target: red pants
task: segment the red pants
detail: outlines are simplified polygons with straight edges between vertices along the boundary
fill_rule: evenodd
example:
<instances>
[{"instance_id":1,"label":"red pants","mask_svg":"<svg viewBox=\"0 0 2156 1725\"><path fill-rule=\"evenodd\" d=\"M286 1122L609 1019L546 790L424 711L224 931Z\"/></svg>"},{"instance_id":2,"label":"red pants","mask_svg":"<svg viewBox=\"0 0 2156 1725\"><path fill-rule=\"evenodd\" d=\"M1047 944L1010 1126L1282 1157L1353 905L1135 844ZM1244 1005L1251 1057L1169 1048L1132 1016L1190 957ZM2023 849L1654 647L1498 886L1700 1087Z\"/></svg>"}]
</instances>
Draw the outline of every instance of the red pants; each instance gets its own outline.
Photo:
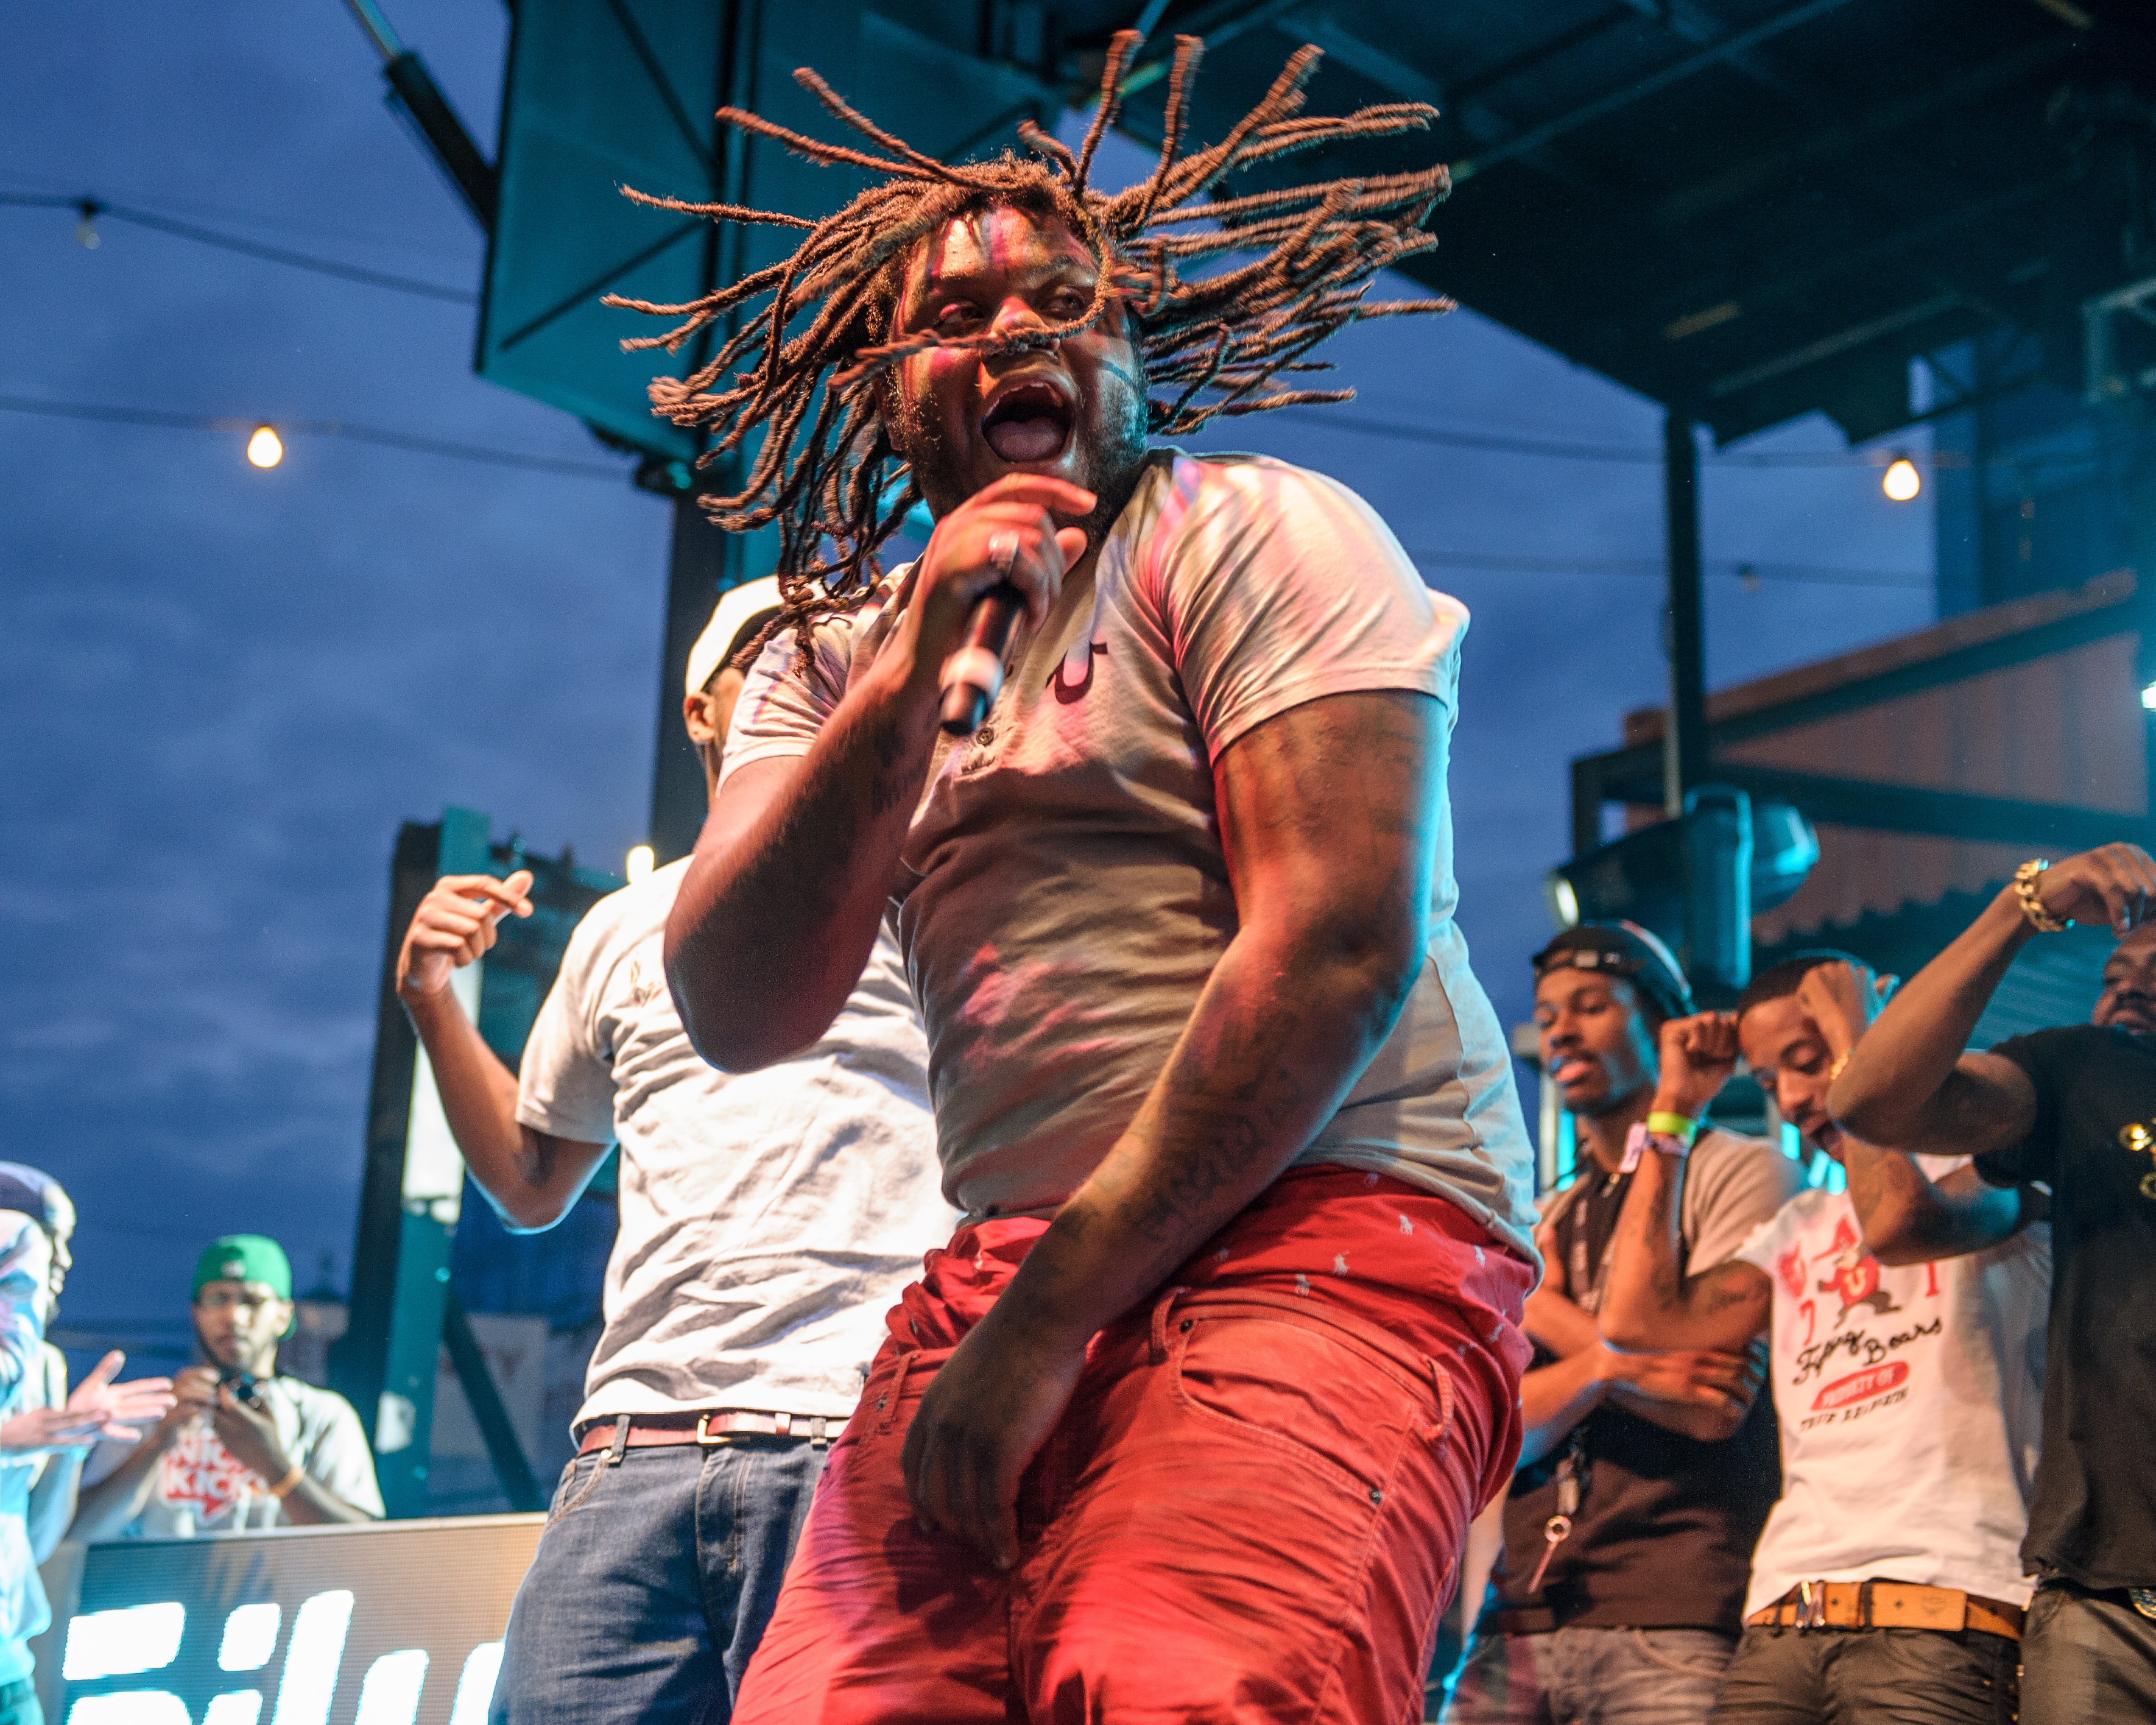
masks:
<instances>
[{"instance_id":1,"label":"red pants","mask_svg":"<svg viewBox=\"0 0 2156 1725\"><path fill-rule=\"evenodd\" d=\"M1096 1337L1069 1409L1021 1483L1019 1564L1004 1574L963 1541L919 1532L906 1498L899 1459L907 1426L932 1373L1007 1282L1045 1223L994 1221L963 1229L896 1308L859 1409L833 1450L773 1620L746 1676L736 1725L1004 1725L1004 1722L1358 1722L1396 1725L1418 1716L1430 1640L1471 1520L1508 1475L1518 1451L1517 1384L1530 1350L1517 1327L1531 1272L1448 1203L1388 1178L1323 1168L1291 1172L1214 1239L1150 1301Z\"/></svg>"}]
</instances>

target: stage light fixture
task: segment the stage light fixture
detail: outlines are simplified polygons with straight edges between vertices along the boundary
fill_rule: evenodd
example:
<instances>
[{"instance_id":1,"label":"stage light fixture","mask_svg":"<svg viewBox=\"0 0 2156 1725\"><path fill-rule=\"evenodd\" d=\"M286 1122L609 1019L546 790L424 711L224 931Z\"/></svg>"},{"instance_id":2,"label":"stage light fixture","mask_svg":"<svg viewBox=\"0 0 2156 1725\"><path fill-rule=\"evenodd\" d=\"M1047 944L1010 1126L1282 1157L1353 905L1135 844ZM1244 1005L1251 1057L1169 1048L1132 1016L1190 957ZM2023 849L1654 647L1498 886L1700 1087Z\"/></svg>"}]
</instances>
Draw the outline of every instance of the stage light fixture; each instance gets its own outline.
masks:
<instances>
[{"instance_id":1,"label":"stage light fixture","mask_svg":"<svg viewBox=\"0 0 2156 1725\"><path fill-rule=\"evenodd\" d=\"M284 446L278 434L270 424L264 424L258 426L252 434L246 446L247 459L258 469L266 470L278 465L285 454Z\"/></svg>"},{"instance_id":2,"label":"stage light fixture","mask_svg":"<svg viewBox=\"0 0 2156 1725\"><path fill-rule=\"evenodd\" d=\"M2141 701L2144 708L2156 712L2156 682L2153 682L2141 691Z\"/></svg>"},{"instance_id":3,"label":"stage light fixture","mask_svg":"<svg viewBox=\"0 0 2156 1725\"><path fill-rule=\"evenodd\" d=\"M1585 922L1633 921L1683 952L1702 997L1739 988L1748 977L1748 927L1753 916L1789 901L1820 859L1817 837L1809 821L1795 806L1776 798L1751 798L1732 787L1708 785L1687 793L1686 814L1635 831L1551 870L1544 878L1549 907L1558 927Z\"/></svg>"},{"instance_id":4,"label":"stage light fixture","mask_svg":"<svg viewBox=\"0 0 2156 1725\"><path fill-rule=\"evenodd\" d=\"M1917 496L1922 488L1921 476L1916 465L1905 454L1897 454L1886 470L1882 480L1882 490L1888 499L1898 502L1911 501Z\"/></svg>"},{"instance_id":5,"label":"stage light fixture","mask_svg":"<svg viewBox=\"0 0 2156 1725\"><path fill-rule=\"evenodd\" d=\"M627 854L624 866L625 879L632 885L645 880L651 874L655 865L655 852L650 845L638 845L631 848Z\"/></svg>"}]
</instances>

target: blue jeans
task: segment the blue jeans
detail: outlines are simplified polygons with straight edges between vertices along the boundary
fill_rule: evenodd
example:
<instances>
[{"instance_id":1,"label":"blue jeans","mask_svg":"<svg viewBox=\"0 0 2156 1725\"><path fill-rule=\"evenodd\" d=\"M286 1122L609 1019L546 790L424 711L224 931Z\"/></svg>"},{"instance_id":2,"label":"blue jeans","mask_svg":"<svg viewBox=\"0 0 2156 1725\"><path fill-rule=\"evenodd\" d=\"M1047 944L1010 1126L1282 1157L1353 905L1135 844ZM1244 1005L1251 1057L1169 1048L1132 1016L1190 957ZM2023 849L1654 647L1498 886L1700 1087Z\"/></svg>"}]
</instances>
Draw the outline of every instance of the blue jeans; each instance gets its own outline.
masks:
<instances>
[{"instance_id":1,"label":"blue jeans","mask_svg":"<svg viewBox=\"0 0 2156 1725\"><path fill-rule=\"evenodd\" d=\"M736 1692L773 1609L827 1452L804 1440L745 1438L702 1449L693 1444L629 1449L611 1466L604 1450L578 1457L563 1473L547 1528L515 1600L489 1725L597 1725L634 1721L653 1725L726 1725Z\"/></svg>"},{"instance_id":2,"label":"blue jeans","mask_svg":"<svg viewBox=\"0 0 2156 1725\"><path fill-rule=\"evenodd\" d=\"M1441 1716L1445 1725L1704 1725L1712 1712L1722 1675L1734 1645L1727 1636L1701 1630L1569 1627L1543 1633L1478 1635L1471 1642L1451 1697Z\"/></svg>"}]
</instances>

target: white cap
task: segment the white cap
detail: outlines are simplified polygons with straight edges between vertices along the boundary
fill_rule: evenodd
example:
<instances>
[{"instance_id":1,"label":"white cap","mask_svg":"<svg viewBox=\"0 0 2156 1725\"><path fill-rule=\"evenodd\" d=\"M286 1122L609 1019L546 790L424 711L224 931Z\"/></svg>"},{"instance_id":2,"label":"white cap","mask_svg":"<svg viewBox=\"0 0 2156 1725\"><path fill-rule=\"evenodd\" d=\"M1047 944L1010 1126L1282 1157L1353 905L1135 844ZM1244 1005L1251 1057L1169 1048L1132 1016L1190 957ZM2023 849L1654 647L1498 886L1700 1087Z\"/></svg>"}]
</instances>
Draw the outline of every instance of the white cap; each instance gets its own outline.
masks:
<instances>
[{"instance_id":1,"label":"white cap","mask_svg":"<svg viewBox=\"0 0 2156 1725\"><path fill-rule=\"evenodd\" d=\"M783 600L776 575L749 582L728 590L720 598L710 622L690 650L686 665L685 695L700 695L722 665L746 628L762 614L781 608Z\"/></svg>"}]
</instances>

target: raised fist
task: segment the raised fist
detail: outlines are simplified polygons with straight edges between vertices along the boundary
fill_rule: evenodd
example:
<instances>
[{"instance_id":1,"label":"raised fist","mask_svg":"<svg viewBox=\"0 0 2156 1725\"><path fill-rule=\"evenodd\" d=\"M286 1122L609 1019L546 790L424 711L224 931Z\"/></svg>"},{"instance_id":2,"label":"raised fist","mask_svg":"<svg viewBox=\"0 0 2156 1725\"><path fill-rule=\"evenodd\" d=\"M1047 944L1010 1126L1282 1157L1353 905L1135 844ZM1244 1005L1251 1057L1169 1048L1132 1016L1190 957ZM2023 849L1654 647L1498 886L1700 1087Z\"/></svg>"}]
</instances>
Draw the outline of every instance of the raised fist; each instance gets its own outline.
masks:
<instances>
[{"instance_id":1,"label":"raised fist","mask_svg":"<svg viewBox=\"0 0 2156 1725\"><path fill-rule=\"evenodd\" d=\"M1735 1015L1710 1012L1666 1022L1658 1038L1661 1071L1656 1101L1656 1110L1675 1112L1697 1121L1729 1078L1739 1056Z\"/></svg>"}]
</instances>

